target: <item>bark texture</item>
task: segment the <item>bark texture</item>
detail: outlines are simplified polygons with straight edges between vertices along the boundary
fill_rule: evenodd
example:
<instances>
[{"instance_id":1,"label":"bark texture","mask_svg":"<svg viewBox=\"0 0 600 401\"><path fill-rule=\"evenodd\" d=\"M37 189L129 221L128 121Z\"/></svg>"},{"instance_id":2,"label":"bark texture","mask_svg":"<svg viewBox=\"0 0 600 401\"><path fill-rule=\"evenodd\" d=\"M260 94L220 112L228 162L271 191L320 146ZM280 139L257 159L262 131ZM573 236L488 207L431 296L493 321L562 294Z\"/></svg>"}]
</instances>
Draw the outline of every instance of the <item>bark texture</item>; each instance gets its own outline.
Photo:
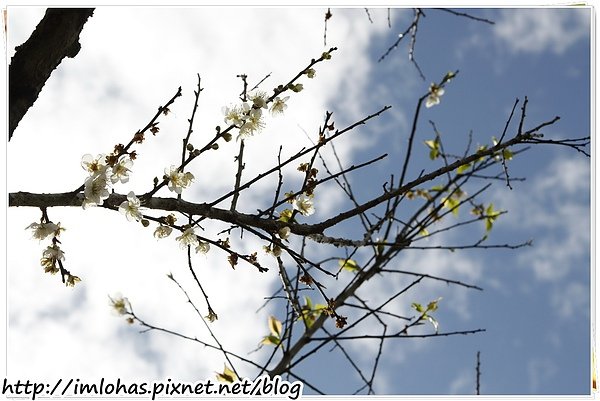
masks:
<instances>
[{"instance_id":1,"label":"bark texture","mask_svg":"<svg viewBox=\"0 0 600 401\"><path fill-rule=\"evenodd\" d=\"M32 34L26 42L17 47L9 68L9 140L10 140L18 124L37 99L44 85L53 71L66 56L72 58L77 55L81 47L79 37L85 23L93 13L93 8L80 9L76 8L49 8Z\"/></svg>"}]
</instances>

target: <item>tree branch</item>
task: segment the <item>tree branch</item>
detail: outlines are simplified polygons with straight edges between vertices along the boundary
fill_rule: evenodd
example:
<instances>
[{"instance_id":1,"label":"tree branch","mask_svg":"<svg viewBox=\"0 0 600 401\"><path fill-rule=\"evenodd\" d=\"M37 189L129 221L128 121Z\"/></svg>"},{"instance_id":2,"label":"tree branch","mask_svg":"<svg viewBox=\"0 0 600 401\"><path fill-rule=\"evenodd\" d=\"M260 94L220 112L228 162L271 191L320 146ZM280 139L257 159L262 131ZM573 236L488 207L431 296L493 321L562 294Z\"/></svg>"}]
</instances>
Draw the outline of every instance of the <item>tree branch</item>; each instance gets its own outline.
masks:
<instances>
[{"instance_id":1,"label":"tree branch","mask_svg":"<svg viewBox=\"0 0 600 401\"><path fill-rule=\"evenodd\" d=\"M35 30L26 42L16 48L16 52L12 58L9 68L9 140L10 140L18 124L37 99L43 87L53 71L65 57L75 58L81 48L79 41L79 36L87 19L93 14L94 8L70 8L66 9L56 8L49 8Z\"/></svg>"}]
</instances>

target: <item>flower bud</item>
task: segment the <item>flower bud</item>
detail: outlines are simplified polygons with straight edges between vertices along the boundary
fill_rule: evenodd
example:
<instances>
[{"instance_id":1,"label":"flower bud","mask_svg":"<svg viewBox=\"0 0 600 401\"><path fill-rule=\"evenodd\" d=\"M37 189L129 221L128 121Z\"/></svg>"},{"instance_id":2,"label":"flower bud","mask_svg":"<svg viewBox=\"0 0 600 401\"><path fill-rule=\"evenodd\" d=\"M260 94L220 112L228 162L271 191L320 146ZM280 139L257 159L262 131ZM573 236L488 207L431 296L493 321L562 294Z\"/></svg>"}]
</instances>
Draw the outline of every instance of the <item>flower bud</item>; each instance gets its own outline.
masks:
<instances>
[{"instance_id":1,"label":"flower bud","mask_svg":"<svg viewBox=\"0 0 600 401\"><path fill-rule=\"evenodd\" d=\"M194 150L194 146L190 143L188 143L186 147L187 150L191 152L192 151Z\"/></svg>"}]
</instances>

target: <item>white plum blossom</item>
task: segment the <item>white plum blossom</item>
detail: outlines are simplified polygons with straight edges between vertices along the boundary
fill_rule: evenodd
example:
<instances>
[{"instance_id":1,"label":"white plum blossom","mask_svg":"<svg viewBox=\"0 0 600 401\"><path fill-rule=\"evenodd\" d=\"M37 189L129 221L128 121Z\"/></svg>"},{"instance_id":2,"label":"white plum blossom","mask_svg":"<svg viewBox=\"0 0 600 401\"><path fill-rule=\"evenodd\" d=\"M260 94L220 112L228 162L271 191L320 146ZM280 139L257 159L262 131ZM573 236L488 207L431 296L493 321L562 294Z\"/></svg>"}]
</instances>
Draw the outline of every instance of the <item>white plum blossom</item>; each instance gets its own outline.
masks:
<instances>
[{"instance_id":1,"label":"white plum blossom","mask_svg":"<svg viewBox=\"0 0 600 401\"><path fill-rule=\"evenodd\" d=\"M86 154L82 156L81 166L84 170L88 172L92 176L98 175L105 172L107 168L106 160L106 156L104 154L100 154L95 158L90 154Z\"/></svg>"},{"instance_id":2,"label":"white plum blossom","mask_svg":"<svg viewBox=\"0 0 600 401\"><path fill-rule=\"evenodd\" d=\"M194 229L195 228L191 227L189 228L188 228L183 232L181 236L177 237L176 240L180 242L180 246L182 249L187 247L188 246L193 246L195 247L199 245L199 242Z\"/></svg>"},{"instance_id":3,"label":"white plum blossom","mask_svg":"<svg viewBox=\"0 0 600 401\"><path fill-rule=\"evenodd\" d=\"M210 248L210 244L206 242L199 242L198 246L195 249L196 252L199 253L205 254L209 252Z\"/></svg>"},{"instance_id":4,"label":"white plum blossom","mask_svg":"<svg viewBox=\"0 0 600 401\"><path fill-rule=\"evenodd\" d=\"M246 102L241 106L223 107L222 111L225 116L224 121L225 123L239 127L243 125L245 117L245 113L251 108Z\"/></svg>"},{"instance_id":5,"label":"white plum blossom","mask_svg":"<svg viewBox=\"0 0 600 401\"><path fill-rule=\"evenodd\" d=\"M124 214L129 221L140 221L142 218L141 212L139 211L140 205L140 200L135 196L134 192L130 191L127 197L127 200L121 203L118 209L120 213Z\"/></svg>"},{"instance_id":6,"label":"white plum blossom","mask_svg":"<svg viewBox=\"0 0 600 401\"><path fill-rule=\"evenodd\" d=\"M41 260L41 264L44 268L45 272L53 274L57 273L59 270L56 266L57 261L65 259L64 253L57 244L53 244L52 246L48 246L43 252Z\"/></svg>"},{"instance_id":7,"label":"white plum blossom","mask_svg":"<svg viewBox=\"0 0 600 401\"><path fill-rule=\"evenodd\" d=\"M247 116L243 125L240 127L238 139L252 136L256 133L260 131L265 125L262 119L262 114L261 109L252 109Z\"/></svg>"},{"instance_id":8,"label":"white plum blossom","mask_svg":"<svg viewBox=\"0 0 600 401\"><path fill-rule=\"evenodd\" d=\"M303 195L302 195L294 200L293 205L294 209L301 213L301 214L305 216L309 216L313 214L315 210L312 199Z\"/></svg>"},{"instance_id":9,"label":"white plum blossom","mask_svg":"<svg viewBox=\"0 0 600 401\"><path fill-rule=\"evenodd\" d=\"M288 107L286 103L285 103L289 98L289 96L283 97L285 98L276 97L274 100L270 111L272 115L283 114L284 110Z\"/></svg>"},{"instance_id":10,"label":"white plum blossom","mask_svg":"<svg viewBox=\"0 0 600 401\"><path fill-rule=\"evenodd\" d=\"M173 229L171 227L167 226L159 225L161 226L157 227L154 233L154 237L160 239L168 237L171 233Z\"/></svg>"},{"instance_id":11,"label":"white plum blossom","mask_svg":"<svg viewBox=\"0 0 600 401\"><path fill-rule=\"evenodd\" d=\"M89 206L102 205L103 201L110 196L109 187L110 189L110 182L107 177L105 173L100 173L97 175L93 175L89 177L85 180L84 189L84 194L85 198L82 205L85 210Z\"/></svg>"},{"instance_id":12,"label":"white plum blossom","mask_svg":"<svg viewBox=\"0 0 600 401\"><path fill-rule=\"evenodd\" d=\"M440 103L440 97L445 93L444 89L440 87L433 83L432 83L429 88L429 95L426 100L426 107L429 108Z\"/></svg>"},{"instance_id":13,"label":"white plum blossom","mask_svg":"<svg viewBox=\"0 0 600 401\"><path fill-rule=\"evenodd\" d=\"M266 93L262 91L257 91L249 95L249 98L252 102L254 107L259 108L267 108L267 103L268 97Z\"/></svg>"},{"instance_id":14,"label":"white plum blossom","mask_svg":"<svg viewBox=\"0 0 600 401\"><path fill-rule=\"evenodd\" d=\"M169 169L165 168L165 174L168 178L168 189L181 195L183 189L191 185L195 177L192 173L188 172L184 173L179 171L176 166L172 165Z\"/></svg>"},{"instance_id":15,"label":"white plum blossom","mask_svg":"<svg viewBox=\"0 0 600 401\"><path fill-rule=\"evenodd\" d=\"M43 240L50 236L56 237L61 233L59 232L65 229L60 227L60 223L56 224L51 222L45 223L34 223L25 228L33 230L33 239Z\"/></svg>"},{"instance_id":16,"label":"white plum blossom","mask_svg":"<svg viewBox=\"0 0 600 401\"><path fill-rule=\"evenodd\" d=\"M130 169L133 164L132 160L128 157L124 157L119 161L112 167L112 174L110 178L113 184L119 182L126 183L130 180L128 175L131 170Z\"/></svg>"}]
</instances>

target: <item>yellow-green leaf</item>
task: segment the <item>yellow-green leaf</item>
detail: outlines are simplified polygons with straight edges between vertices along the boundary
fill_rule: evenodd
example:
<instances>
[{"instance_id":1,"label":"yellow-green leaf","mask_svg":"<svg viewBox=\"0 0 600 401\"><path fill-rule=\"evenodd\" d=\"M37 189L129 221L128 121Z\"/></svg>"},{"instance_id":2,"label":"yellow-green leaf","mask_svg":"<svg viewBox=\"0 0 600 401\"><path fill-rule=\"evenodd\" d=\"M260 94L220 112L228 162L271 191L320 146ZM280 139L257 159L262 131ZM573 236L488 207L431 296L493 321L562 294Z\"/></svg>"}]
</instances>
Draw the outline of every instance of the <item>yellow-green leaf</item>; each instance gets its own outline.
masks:
<instances>
[{"instance_id":1,"label":"yellow-green leaf","mask_svg":"<svg viewBox=\"0 0 600 401\"><path fill-rule=\"evenodd\" d=\"M279 220L283 222L289 222L290 218L292 217L293 211L289 209L286 209L280 212Z\"/></svg>"},{"instance_id":2,"label":"yellow-green leaf","mask_svg":"<svg viewBox=\"0 0 600 401\"><path fill-rule=\"evenodd\" d=\"M467 164L462 165L457 168L457 174L461 174L468 170L471 166L471 163L467 163Z\"/></svg>"},{"instance_id":3,"label":"yellow-green leaf","mask_svg":"<svg viewBox=\"0 0 600 401\"><path fill-rule=\"evenodd\" d=\"M340 268L352 272L356 272L360 270L359 266L358 265L355 260L349 259L341 259L338 261Z\"/></svg>"},{"instance_id":4,"label":"yellow-green leaf","mask_svg":"<svg viewBox=\"0 0 600 401\"><path fill-rule=\"evenodd\" d=\"M312 310L312 301L310 297L309 296L305 296L305 306L308 310Z\"/></svg>"},{"instance_id":5,"label":"yellow-green leaf","mask_svg":"<svg viewBox=\"0 0 600 401\"><path fill-rule=\"evenodd\" d=\"M513 152L511 151L507 148L506 147L503 151L503 156L505 160L512 160L513 156Z\"/></svg>"},{"instance_id":6,"label":"yellow-green leaf","mask_svg":"<svg viewBox=\"0 0 600 401\"><path fill-rule=\"evenodd\" d=\"M268 345L279 346L281 342L281 340L280 338L273 335L269 335L264 337L260 344L264 345Z\"/></svg>"},{"instance_id":7,"label":"yellow-green leaf","mask_svg":"<svg viewBox=\"0 0 600 401\"><path fill-rule=\"evenodd\" d=\"M460 201L459 200L454 198L455 197L447 197L442 200L443 205L447 208L452 211L452 212L455 216L458 215Z\"/></svg>"},{"instance_id":8,"label":"yellow-green leaf","mask_svg":"<svg viewBox=\"0 0 600 401\"><path fill-rule=\"evenodd\" d=\"M425 310L421 304L414 302L410 306L418 312L421 313L425 312Z\"/></svg>"},{"instance_id":9,"label":"yellow-green leaf","mask_svg":"<svg viewBox=\"0 0 600 401\"><path fill-rule=\"evenodd\" d=\"M225 365L223 373L218 373L218 371L216 376L218 381L229 383L232 383L239 380L239 379L235 373L235 372Z\"/></svg>"},{"instance_id":10,"label":"yellow-green leaf","mask_svg":"<svg viewBox=\"0 0 600 401\"><path fill-rule=\"evenodd\" d=\"M429 156L431 160L432 160L436 159L439 155L439 140L436 138L437 139L424 141L425 144L430 150Z\"/></svg>"},{"instance_id":11,"label":"yellow-green leaf","mask_svg":"<svg viewBox=\"0 0 600 401\"><path fill-rule=\"evenodd\" d=\"M442 299L440 296L439 298L433 301L429 302L428 306L427 307L427 311L434 311L438 309L438 302Z\"/></svg>"},{"instance_id":12,"label":"yellow-green leaf","mask_svg":"<svg viewBox=\"0 0 600 401\"><path fill-rule=\"evenodd\" d=\"M277 320L274 316L270 316L268 320L268 323L271 334L277 338L281 338L282 329L282 325L281 321Z\"/></svg>"}]
</instances>

